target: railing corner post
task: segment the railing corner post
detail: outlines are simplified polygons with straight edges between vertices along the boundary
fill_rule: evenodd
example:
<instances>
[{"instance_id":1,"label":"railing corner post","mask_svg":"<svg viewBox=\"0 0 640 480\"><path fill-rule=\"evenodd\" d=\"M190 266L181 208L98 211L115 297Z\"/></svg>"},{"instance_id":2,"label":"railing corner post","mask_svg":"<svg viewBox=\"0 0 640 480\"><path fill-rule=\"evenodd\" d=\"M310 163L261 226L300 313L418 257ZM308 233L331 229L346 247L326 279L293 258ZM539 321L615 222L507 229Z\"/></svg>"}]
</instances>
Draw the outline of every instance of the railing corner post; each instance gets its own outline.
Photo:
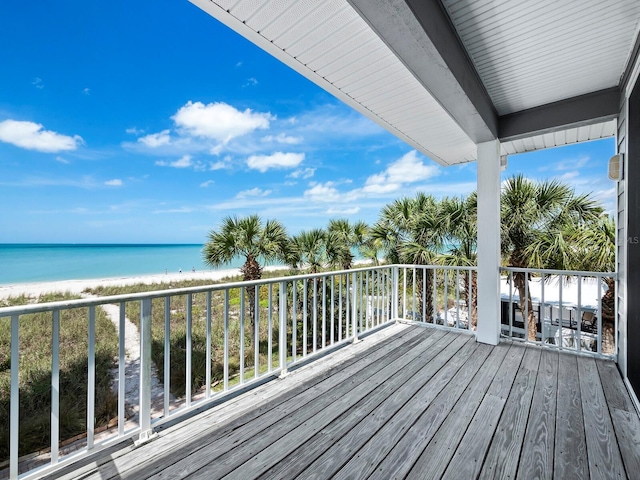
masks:
<instances>
[{"instance_id":1,"label":"railing corner post","mask_svg":"<svg viewBox=\"0 0 640 480\"><path fill-rule=\"evenodd\" d=\"M286 281L281 281L279 288L279 313L278 311L279 319L279 352L280 374L280 378L287 376L287 351L286 344L287 334L286 311Z\"/></svg>"},{"instance_id":2,"label":"railing corner post","mask_svg":"<svg viewBox=\"0 0 640 480\"><path fill-rule=\"evenodd\" d=\"M352 297L351 295L352 303L352 320L353 342L354 344L359 342L358 335L359 326L358 323L358 316L356 296L357 294L357 273L353 271L352 276Z\"/></svg>"},{"instance_id":3,"label":"railing corner post","mask_svg":"<svg viewBox=\"0 0 640 480\"><path fill-rule=\"evenodd\" d=\"M399 320L398 314L399 292L399 268L396 264L393 268L393 272L392 295L392 316L397 324Z\"/></svg>"},{"instance_id":4,"label":"railing corner post","mask_svg":"<svg viewBox=\"0 0 640 480\"><path fill-rule=\"evenodd\" d=\"M140 381L139 404L139 417L140 433L137 443L143 443L151 439L152 435L151 424L151 298L146 298L141 300L140 320Z\"/></svg>"}]
</instances>

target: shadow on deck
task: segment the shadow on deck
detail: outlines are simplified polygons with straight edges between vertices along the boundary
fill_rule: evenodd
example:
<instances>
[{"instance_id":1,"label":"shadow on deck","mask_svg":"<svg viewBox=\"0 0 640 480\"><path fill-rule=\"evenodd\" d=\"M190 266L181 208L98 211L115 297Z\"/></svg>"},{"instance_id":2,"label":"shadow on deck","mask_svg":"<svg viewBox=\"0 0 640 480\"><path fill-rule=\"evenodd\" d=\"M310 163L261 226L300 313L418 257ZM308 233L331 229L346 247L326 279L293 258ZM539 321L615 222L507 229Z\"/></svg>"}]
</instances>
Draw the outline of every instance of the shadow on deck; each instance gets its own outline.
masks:
<instances>
[{"instance_id":1,"label":"shadow on deck","mask_svg":"<svg viewBox=\"0 0 640 480\"><path fill-rule=\"evenodd\" d=\"M236 398L158 432L154 440L137 448L127 444L55 473L55 478L239 478L466 478L636 478L640 469L640 422L614 363L505 341L496 347L477 343L471 335L396 324L335 353L292 372L288 377L264 384Z\"/></svg>"}]
</instances>

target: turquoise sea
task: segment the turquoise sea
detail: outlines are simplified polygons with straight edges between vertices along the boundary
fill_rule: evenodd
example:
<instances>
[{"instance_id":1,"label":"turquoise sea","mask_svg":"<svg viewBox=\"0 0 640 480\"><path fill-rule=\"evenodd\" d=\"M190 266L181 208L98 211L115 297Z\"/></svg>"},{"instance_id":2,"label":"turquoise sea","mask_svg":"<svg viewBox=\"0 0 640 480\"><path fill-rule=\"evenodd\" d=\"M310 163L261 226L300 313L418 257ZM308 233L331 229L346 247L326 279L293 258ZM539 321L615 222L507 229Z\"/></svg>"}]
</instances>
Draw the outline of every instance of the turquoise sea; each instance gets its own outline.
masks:
<instances>
[{"instance_id":1,"label":"turquoise sea","mask_svg":"<svg viewBox=\"0 0 640 480\"><path fill-rule=\"evenodd\" d=\"M190 271L193 267L197 270L211 270L201 261L203 245L193 244L185 245L145 244L0 244L0 285L33 282L132 276L167 272ZM222 268L232 268L240 266L242 262L238 261Z\"/></svg>"}]
</instances>

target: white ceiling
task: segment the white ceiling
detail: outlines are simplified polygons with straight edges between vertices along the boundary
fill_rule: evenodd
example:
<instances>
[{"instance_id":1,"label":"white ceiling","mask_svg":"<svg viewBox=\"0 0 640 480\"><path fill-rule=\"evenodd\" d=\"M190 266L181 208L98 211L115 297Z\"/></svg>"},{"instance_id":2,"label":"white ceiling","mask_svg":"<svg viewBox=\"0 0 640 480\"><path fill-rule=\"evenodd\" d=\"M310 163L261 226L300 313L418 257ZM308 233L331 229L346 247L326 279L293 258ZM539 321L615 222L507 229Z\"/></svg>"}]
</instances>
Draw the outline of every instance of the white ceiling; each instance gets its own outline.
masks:
<instances>
[{"instance_id":1,"label":"white ceiling","mask_svg":"<svg viewBox=\"0 0 640 480\"><path fill-rule=\"evenodd\" d=\"M576 96L616 86L624 71L640 18L640 0L442 0L456 30L499 114L503 115Z\"/></svg>"},{"instance_id":2,"label":"white ceiling","mask_svg":"<svg viewBox=\"0 0 640 480\"><path fill-rule=\"evenodd\" d=\"M347 0L190 0L214 17L442 165L450 165L474 160L476 146L439 99L435 97L407 64L352 6ZM640 0L443 0L443 4L498 114L503 115L583 94L617 86L628 61L638 30L640 15ZM597 126L586 126L507 142L502 145L503 154L508 154L614 135L615 131L610 120ZM393 35L402 35L414 25L420 25L413 19L395 19L392 14L388 21L395 27ZM397 0L369 0L392 10ZM444 63L434 67L448 69Z\"/></svg>"}]
</instances>

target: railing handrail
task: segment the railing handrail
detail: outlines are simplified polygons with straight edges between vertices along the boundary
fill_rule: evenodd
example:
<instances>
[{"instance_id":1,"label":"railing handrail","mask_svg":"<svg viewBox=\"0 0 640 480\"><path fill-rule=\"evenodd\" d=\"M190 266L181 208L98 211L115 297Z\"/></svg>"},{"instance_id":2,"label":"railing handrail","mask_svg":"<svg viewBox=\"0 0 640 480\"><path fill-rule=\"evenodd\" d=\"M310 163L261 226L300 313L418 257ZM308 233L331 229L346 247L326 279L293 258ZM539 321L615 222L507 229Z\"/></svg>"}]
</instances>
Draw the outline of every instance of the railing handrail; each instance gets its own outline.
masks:
<instances>
[{"instance_id":1,"label":"railing handrail","mask_svg":"<svg viewBox=\"0 0 640 480\"><path fill-rule=\"evenodd\" d=\"M473 265L469 266L451 265L445 265L431 264L427 265L417 264L394 264L390 266L402 268L423 268L427 269L448 270L468 270L477 271L477 266Z\"/></svg>"},{"instance_id":2,"label":"railing handrail","mask_svg":"<svg viewBox=\"0 0 640 480\"><path fill-rule=\"evenodd\" d=\"M506 271L528 273L538 273L548 275L578 276L588 276L604 278L609 277L617 278L617 273L615 272L580 271L572 270L543 269L535 268L515 267L509 266L501 266L500 269Z\"/></svg>"},{"instance_id":3,"label":"railing handrail","mask_svg":"<svg viewBox=\"0 0 640 480\"><path fill-rule=\"evenodd\" d=\"M45 312L47 311L96 306L106 304L132 301L145 299L164 298L168 296L172 296L220 291L237 288L273 284L279 283L283 281L293 281L356 273L363 271L373 271L387 269L396 265L380 265L343 270L327 271L318 273L273 277L258 280L226 282L191 287L167 288L160 290L151 290L143 292L105 296L100 296L96 298L86 298L49 302L0 308L0 318L21 315Z\"/></svg>"}]
</instances>

